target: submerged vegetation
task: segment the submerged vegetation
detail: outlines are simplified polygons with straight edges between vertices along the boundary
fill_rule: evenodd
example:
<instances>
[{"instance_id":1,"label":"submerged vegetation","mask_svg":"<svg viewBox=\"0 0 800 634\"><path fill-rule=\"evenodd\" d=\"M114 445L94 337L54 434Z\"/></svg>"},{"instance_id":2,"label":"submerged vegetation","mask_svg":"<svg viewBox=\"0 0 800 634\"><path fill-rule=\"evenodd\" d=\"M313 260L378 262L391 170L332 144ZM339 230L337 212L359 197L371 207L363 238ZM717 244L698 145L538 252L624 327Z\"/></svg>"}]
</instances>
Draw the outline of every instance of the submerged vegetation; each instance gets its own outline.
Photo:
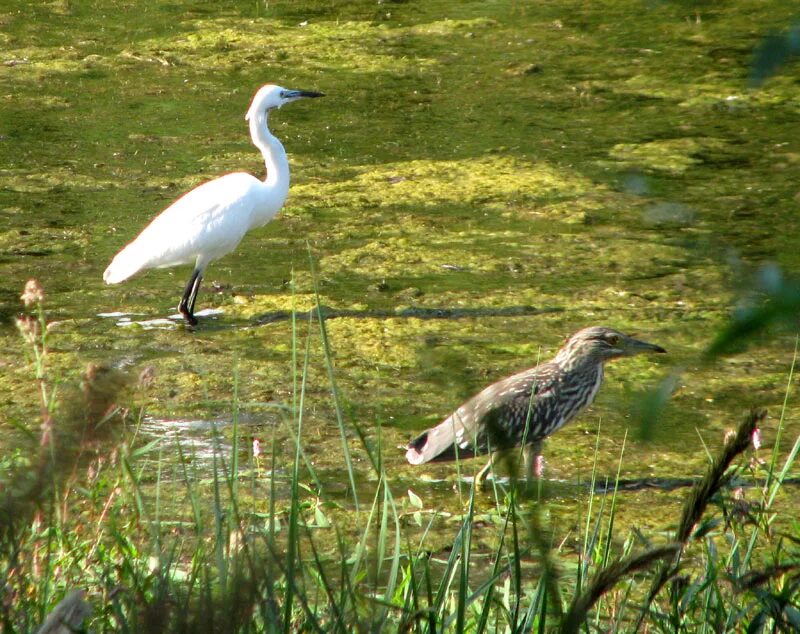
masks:
<instances>
[{"instance_id":1,"label":"submerged vegetation","mask_svg":"<svg viewBox=\"0 0 800 634\"><path fill-rule=\"evenodd\" d=\"M1 8L0 197L0 393L0 629L28 633L48 618L93 632L404 631L537 631L683 632L794 631L799 627L798 422L793 357L800 309L796 59L796 8L787 2L752 0L691 6L675 2L352 1L54 1ZM605 388L591 410L549 440L545 478L529 486L515 480L513 465L484 492L471 489L478 461L410 468L400 447L485 385L551 356L566 335L588 325L608 325L665 344L669 358L611 366ZM105 287L100 276L111 257L150 218L190 187L231 170L263 171L242 119L254 89L267 82L327 93L317 109L280 110L270 121L289 152L293 183L284 212L215 265L203 299L220 311L191 332L167 318L186 271L153 271L120 288Z\"/></svg>"},{"instance_id":2,"label":"submerged vegetation","mask_svg":"<svg viewBox=\"0 0 800 634\"><path fill-rule=\"evenodd\" d=\"M296 391L280 413L294 449L289 459L276 446L245 437L239 419L244 405L233 392L232 431L223 440L215 428L211 470L198 472L198 454L140 434L145 411L122 403L135 403L154 378L149 367L136 379L119 370L89 366L79 394L57 393L47 365L49 335L41 286L31 280L24 295L34 312L17 320L41 396L39 425L26 424L26 449L3 459L0 544L5 576L0 621L7 632L30 632L44 617L55 599L67 597L48 622L60 620L80 629L86 616L91 630L136 632L369 631L385 628L398 631L635 631L643 621L650 631L794 631L800 624L800 548L797 519L779 520L774 506L800 449L800 437L782 463L778 452L786 409L777 422L778 439L769 459L760 458L761 431L768 413L754 410L725 440L725 444L687 496L674 531L650 534L634 529L622 537L617 523L619 478L598 488L596 461L589 490L577 508L575 536L556 536L547 513L541 483L495 482L491 507L482 508L480 492L462 480L457 483L462 510L446 521L455 536L450 547L432 549L428 537L438 515L413 488L405 492L387 475L383 442L342 413L325 321L320 310L303 324L292 317L292 353L302 370L291 378ZM322 480L305 450L311 435L306 427L309 344L314 337L322 340L332 399L341 425L343 477L331 487ZM352 466L355 458L368 461L371 477L361 483ZM334 489L347 481L351 486L353 510ZM350 447L346 429L352 429L359 440ZM178 459L165 459L174 448Z\"/></svg>"}]
</instances>

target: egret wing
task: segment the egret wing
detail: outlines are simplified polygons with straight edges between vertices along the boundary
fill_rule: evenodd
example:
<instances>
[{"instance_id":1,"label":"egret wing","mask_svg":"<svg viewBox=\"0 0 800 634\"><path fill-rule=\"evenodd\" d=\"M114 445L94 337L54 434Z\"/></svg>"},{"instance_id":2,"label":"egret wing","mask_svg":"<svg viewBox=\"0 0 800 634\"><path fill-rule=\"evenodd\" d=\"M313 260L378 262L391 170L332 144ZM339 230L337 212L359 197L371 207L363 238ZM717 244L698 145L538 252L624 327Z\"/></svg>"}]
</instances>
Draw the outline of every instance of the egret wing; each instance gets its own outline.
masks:
<instances>
[{"instance_id":1,"label":"egret wing","mask_svg":"<svg viewBox=\"0 0 800 634\"><path fill-rule=\"evenodd\" d=\"M244 173L233 173L206 183L191 191L175 202L157 217L143 230L132 244L141 243L146 244L152 255L143 267L164 267L194 262L198 255L204 255L207 262L222 256L235 248L250 227L250 217L256 204L256 189L260 183L255 177Z\"/></svg>"},{"instance_id":2,"label":"egret wing","mask_svg":"<svg viewBox=\"0 0 800 634\"><path fill-rule=\"evenodd\" d=\"M250 227L251 219L258 200L258 187L263 184L251 175L244 173L232 173L198 186L173 203L147 225L135 239L116 255L104 274L106 283L119 283L144 268L166 267L197 262L201 268L211 261L233 250Z\"/></svg>"}]
</instances>

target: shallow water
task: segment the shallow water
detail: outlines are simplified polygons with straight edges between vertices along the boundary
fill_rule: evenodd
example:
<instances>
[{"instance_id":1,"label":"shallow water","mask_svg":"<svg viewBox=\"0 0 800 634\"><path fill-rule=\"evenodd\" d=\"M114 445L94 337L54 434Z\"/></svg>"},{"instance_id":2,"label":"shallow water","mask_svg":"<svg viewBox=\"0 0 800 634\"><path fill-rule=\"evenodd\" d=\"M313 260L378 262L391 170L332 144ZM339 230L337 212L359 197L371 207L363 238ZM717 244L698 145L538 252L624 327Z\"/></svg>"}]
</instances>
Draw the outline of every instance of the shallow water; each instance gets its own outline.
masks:
<instances>
[{"instance_id":1,"label":"shallow water","mask_svg":"<svg viewBox=\"0 0 800 634\"><path fill-rule=\"evenodd\" d=\"M13 323L24 281L33 275L44 284L53 348L47 362L54 377L75 382L89 362L139 369L151 365L156 375L146 394L146 412L187 443L203 443L203 431L165 422L202 420L231 428L234 391L249 414L247 436L272 438L288 463L293 453L291 436L260 404L293 403L292 312L315 306L313 260L347 421L381 437L386 470L399 493L412 486L430 508L460 512L452 464L411 469L404 461L401 445L488 383L553 355L566 335L589 324L609 324L665 346L670 355L615 362L595 406L545 445L554 501L568 507L590 475L599 423L598 472L613 478L627 430L622 478L698 476L708 460L700 438L713 449L751 405L767 406L772 413L764 444L771 445L795 348L792 330L774 330L741 353L703 365L699 356L754 284L758 267L771 262L790 273L800 266L798 102L794 67L787 67L758 90L746 88L752 49L766 33L790 25L794 11L787 3L756 1L700 8L662 2L558 3L528 6L513 2L148 3L30 3L2 13L0 220L0 335L3 339L3 419L19 421L36 414L35 386ZM268 81L326 92L326 99L290 105L269 120L289 152L294 184L283 214L209 269L197 305L210 311L193 332L171 319L189 270L147 271L120 286L104 287L101 274L110 259L151 217L193 185L231 170L264 171L242 118L255 88ZM298 349L311 337L304 447L322 482L345 507L351 503L342 470L342 450L318 330L300 315ZM639 440L638 396L675 371L679 384L649 443ZM625 517L662 528L668 521L652 499L676 500L673 493L625 494ZM800 433L791 387L784 445ZM352 440L358 476L371 483L368 464ZM253 468L247 442L241 442L241 468ZM159 436L153 423L142 432Z\"/></svg>"}]
</instances>

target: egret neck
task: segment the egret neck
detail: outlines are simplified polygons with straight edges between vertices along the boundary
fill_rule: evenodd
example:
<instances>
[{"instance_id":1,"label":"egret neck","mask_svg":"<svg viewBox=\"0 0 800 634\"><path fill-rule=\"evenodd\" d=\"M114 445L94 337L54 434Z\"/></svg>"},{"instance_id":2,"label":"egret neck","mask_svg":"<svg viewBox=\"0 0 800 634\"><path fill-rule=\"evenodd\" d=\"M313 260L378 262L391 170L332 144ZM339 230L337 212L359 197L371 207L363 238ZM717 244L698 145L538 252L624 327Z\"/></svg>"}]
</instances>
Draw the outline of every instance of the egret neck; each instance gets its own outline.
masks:
<instances>
[{"instance_id":1,"label":"egret neck","mask_svg":"<svg viewBox=\"0 0 800 634\"><path fill-rule=\"evenodd\" d=\"M264 182L266 186L264 191L269 193L269 198L273 201L279 201L278 209L288 194L290 182L290 170L287 155L283 146L277 137L269 131L267 111L262 110L249 117L249 124L252 141L261 152L265 161L266 175ZM259 226L271 218L273 214L266 210L269 215L263 219L259 217L260 209L256 209L253 226Z\"/></svg>"}]
</instances>

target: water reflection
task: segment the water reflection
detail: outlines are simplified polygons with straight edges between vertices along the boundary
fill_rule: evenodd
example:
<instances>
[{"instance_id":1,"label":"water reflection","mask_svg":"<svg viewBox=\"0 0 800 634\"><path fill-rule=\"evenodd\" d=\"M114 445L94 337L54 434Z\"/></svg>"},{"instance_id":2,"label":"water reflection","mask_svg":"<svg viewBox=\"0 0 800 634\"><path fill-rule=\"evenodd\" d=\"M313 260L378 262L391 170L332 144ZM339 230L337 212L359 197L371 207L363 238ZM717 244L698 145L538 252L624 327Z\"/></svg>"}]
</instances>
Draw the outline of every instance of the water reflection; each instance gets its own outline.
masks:
<instances>
[{"instance_id":1,"label":"water reflection","mask_svg":"<svg viewBox=\"0 0 800 634\"><path fill-rule=\"evenodd\" d=\"M138 320L133 318L143 314L140 313L110 312L108 313L98 313L97 316L103 318L116 319L116 325L119 327L125 327L138 326L146 330L161 329L173 329L183 323L183 316L179 313L172 314L164 318L158 318ZM215 317L224 314L224 310L220 309L203 309L193 314L198 317Z\"/></svg>"}]
</instances>

